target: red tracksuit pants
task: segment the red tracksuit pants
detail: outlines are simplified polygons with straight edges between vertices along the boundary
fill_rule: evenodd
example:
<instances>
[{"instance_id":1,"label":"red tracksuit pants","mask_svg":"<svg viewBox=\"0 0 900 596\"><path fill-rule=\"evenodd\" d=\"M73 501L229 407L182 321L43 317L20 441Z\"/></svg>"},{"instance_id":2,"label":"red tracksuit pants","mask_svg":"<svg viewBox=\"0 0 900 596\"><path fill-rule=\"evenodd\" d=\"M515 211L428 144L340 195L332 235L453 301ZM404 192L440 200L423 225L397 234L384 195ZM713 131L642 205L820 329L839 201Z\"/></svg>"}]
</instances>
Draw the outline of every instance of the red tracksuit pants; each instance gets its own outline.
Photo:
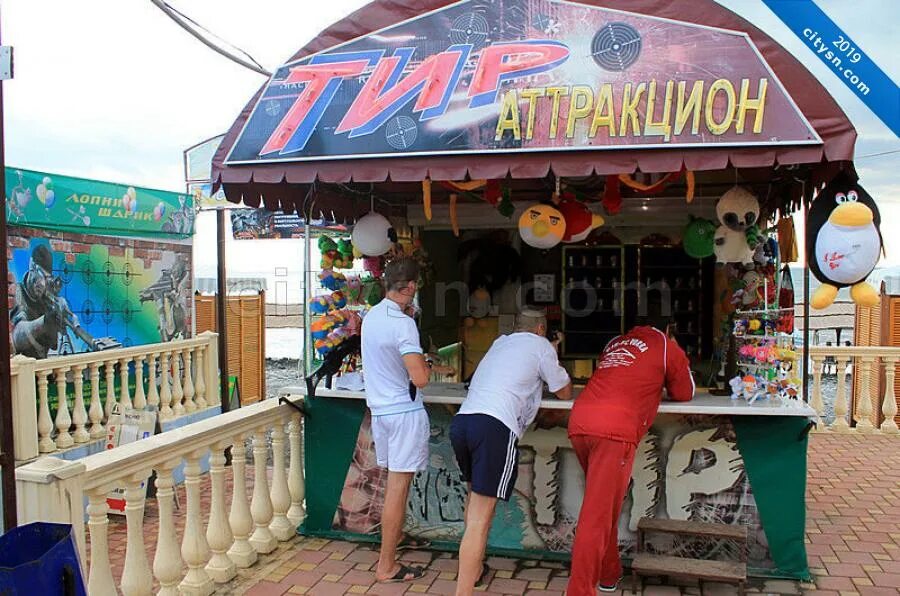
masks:
<instances>
[{"instance_id":1,"label":"red tracksuit pants","mask_svg":"<svg viewBox=\"0 0 900 596\"><path fill-rule=\"evenodd\" d=\"M622 507L630 482L635 453L635 445L625 442L588 435L573 435L570 439L585 474L585 493L576 529L572 555L571 573L566 594L570 596L595 596L597 585L614 585L623 576L618 544L618 523Z\"/></svg>"}]
</instances>

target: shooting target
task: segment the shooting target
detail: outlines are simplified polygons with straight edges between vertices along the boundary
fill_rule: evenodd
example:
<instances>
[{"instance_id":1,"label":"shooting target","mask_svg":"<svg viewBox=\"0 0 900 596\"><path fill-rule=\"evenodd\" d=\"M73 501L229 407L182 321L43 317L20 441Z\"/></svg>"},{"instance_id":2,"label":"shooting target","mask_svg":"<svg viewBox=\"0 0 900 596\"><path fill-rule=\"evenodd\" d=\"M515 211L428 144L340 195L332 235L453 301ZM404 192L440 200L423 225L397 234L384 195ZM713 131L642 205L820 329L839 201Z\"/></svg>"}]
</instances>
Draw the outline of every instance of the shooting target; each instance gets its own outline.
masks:
<instances>
[{"instance_id":1,"label":"shooting target","mask_svg":"<svg viewBox=\"0 0 900 596\"><path fill-rule=\"evenodd\" d=\"M623 22L608 23L597 32L592 40L591 49L592 55L596 63L605 70L619 72L624 71L636 61L640 54L642 44L640 34L632 27Z\"/></svg>"},{"instance_id":2,"label":"shooting target","mask_svg":"<svg viewBox=\"0 0 900 596\"><path fill-rule=\"evenodd\" d=\"M113 306L109 298L106 298L103 303L103 310L101 315L102 319L106 324L110 324L112 322L114 314L113 311Z\"/></svg>"},{"instance_id":3,"label":"shooting target","mask_svg":"<svg viewBox=\"0 0 900 596\"><path fill-rule=\"evenodd\" d=\"M417 125L411 118L404 116L400 116L389 122L386 127L385 133L388 144L393 148L397 150L405 150L410 148L415 142L418 135Z\"/></svg>"},{"instance_id":4,"label":"shooting target","mask_svg":"<svg viewBox=\"0 0 900 596\"><path fill-rule=\"evenodd\" d=\"M124 275L123 284L126 286L130 286L133 282L135 277L135 273L133 271L133 265L129 262L125 262L123 269L123 277Z\"/></svg>"},{"instance_id":5,"label":"shooting target","mask_svg":"<svg viewBox=\"0 0 900 596\"><path fill-rule=\"evenodd\" d=\"M91 324L94 320L95 314L95 309L93 303L90 299L85 299L82 304L80 316L80 320L82 324L87 325Z\"/></svg>"},{"instance_id":6,"label":"shooting target","mask_svg":"<svg viewBox=\"0 0 900 596\"><path fill-rule=\"evenodd\" d=\"M112 285L113 281L113 278L116 274L115 267L111 261L107 260L104 266L104 281L107 286Z\"/></svg>"},{"instance_id":7,"label":"shooting target","mask_svg":"<svg viewBox=\"0 0 900 596\"><path fill-rule=\"evenodd\" d=\"M132 309L127 299L122 305L122 310L123 320L127 322L131 321L135 312L137 312L136 309Z\"/></svg>"},{"instance_id":8,"label":"shooting target","mask_svg":"<svg viewBox=\"0 0 900 596\"><path fill-rule=\"evenodd\" d=\"M91 286L93 279L93 268L90 260L85 259L83 263L81 272L81 276L84 284L87 286Z\"/></svg>"},{"instance_id":9,"label":"shooting target","mask_svg":"<svg viewBox=\"0 0 900 596\"><path fill-rule=\"evenodd\" d=\"M471 44L476 48L481 46L487 41L489 32L489 25L487 20L481 15L475 12L471 12L456 18L451 25L450 34L451 41L455 44Z\"/></svg>"},{"instance_id":10,"label":"shooting target","mask_svg":"<svg viewBox=\"0 0 900 596\"><path fill-rule=\"evenodd\" d=\"M60 277L64 284L67 284L71 282L73 277L74 271L73 267L67 262L64 262L61 270L60 271L61 274Z\"/></svg>"},{"instance_id":11,"label":"shooting target","mask_svg":"<svg viewBox=\"0 0 900 596\"><path fill-rule=\"evenodd\" d=\"M266 114L272 117L276 117L281 114L281 109L278 101L272 100L265 103L265 110Z\"/></svg>"}]
</instances>

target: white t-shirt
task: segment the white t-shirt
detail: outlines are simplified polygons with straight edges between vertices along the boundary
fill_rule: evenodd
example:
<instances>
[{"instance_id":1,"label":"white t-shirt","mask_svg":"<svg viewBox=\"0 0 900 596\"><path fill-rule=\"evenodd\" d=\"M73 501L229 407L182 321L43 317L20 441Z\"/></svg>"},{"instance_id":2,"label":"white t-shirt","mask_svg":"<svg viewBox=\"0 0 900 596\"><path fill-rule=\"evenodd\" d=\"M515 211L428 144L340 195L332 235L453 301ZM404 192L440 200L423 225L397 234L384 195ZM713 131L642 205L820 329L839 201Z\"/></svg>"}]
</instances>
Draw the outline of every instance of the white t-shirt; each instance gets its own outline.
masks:
<instances>
[{"instance_id":1,"label":"white t-shirt","mask_svg":"<svg viewBox=\"0 0 900 596\"><path fill-rule=\"evenodd\" d=\"M402 357L407 354L422 354L418 330L413 319L404 313L396 302L386 298L368 312L363 320L361 332L362 360L367 402L373 416L401 413L420 409L424 407L418 393L415 400L411 400L409 390L410 378Z\"/></svg>"},{"instance_id":2,"label":"white t-shirt","mask_svg":"<svg viewBox=\"0 0 900 596\"><path fill-rule=\"evenodd\" d=\"M459 410L460 414L486 414L498 419L520 438L537 415L543 391L544 382L553 393L565 387L570 381L568 373L559 363L555 349L547 339L530 332L519 332L497 338L480 363L471 381L467 397Z\"/></svg>"}]
</instances>

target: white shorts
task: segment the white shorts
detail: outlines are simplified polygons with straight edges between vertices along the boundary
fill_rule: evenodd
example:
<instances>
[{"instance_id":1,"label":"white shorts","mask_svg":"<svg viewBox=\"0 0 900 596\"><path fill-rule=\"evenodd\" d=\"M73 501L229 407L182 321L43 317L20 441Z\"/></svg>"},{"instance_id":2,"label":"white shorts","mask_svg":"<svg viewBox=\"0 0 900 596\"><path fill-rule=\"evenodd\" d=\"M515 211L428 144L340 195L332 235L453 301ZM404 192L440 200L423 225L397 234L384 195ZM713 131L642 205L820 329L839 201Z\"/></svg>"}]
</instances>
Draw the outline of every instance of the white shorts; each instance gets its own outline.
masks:
<instances>
[{"instance_id":1,"label":"white shorts","mask_svg":"<svg viewBox=\"0 0 900 596\"><path fill-rule=\"evenodd\" d=\"M377 465L393 472L415 472L424 470L428 467L429 452L430 424L426 409L422 409L393 415L372 416L371 421L372 434L375 446Z\"/></svg>"}]
</instances>

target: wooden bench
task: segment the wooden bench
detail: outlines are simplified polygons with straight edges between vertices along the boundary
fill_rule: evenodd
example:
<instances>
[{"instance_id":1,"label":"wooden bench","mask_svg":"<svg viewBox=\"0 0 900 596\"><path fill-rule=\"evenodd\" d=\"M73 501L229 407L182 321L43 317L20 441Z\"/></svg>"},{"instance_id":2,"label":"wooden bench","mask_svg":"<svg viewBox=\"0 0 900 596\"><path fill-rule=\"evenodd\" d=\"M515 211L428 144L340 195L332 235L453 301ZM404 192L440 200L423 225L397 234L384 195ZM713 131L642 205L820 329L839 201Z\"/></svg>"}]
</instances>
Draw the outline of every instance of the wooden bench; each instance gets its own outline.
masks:
<instances>
[{"instance_id":1,"label":"wooden bench","mask_svg":"<svg viewBox=\"0 0 900 596\"><path fill-rule=\"evenodd\" d=\"M637 594L637 578L641 575L641 586L643 590L643 576L667 576L696 579L700 582L700 591L702 596L704 581L714 581L737 584L740 596L744 596L747 576L747 530L745 526L696 522L681 520L642 518L638 524L638 536L637 553L631 564L633 593ZM644 553L645 536L647 532L662 533L713 539L730 540L741 543L741 560L736 562L699 559Z\"/></svg>"}]
</instances>

